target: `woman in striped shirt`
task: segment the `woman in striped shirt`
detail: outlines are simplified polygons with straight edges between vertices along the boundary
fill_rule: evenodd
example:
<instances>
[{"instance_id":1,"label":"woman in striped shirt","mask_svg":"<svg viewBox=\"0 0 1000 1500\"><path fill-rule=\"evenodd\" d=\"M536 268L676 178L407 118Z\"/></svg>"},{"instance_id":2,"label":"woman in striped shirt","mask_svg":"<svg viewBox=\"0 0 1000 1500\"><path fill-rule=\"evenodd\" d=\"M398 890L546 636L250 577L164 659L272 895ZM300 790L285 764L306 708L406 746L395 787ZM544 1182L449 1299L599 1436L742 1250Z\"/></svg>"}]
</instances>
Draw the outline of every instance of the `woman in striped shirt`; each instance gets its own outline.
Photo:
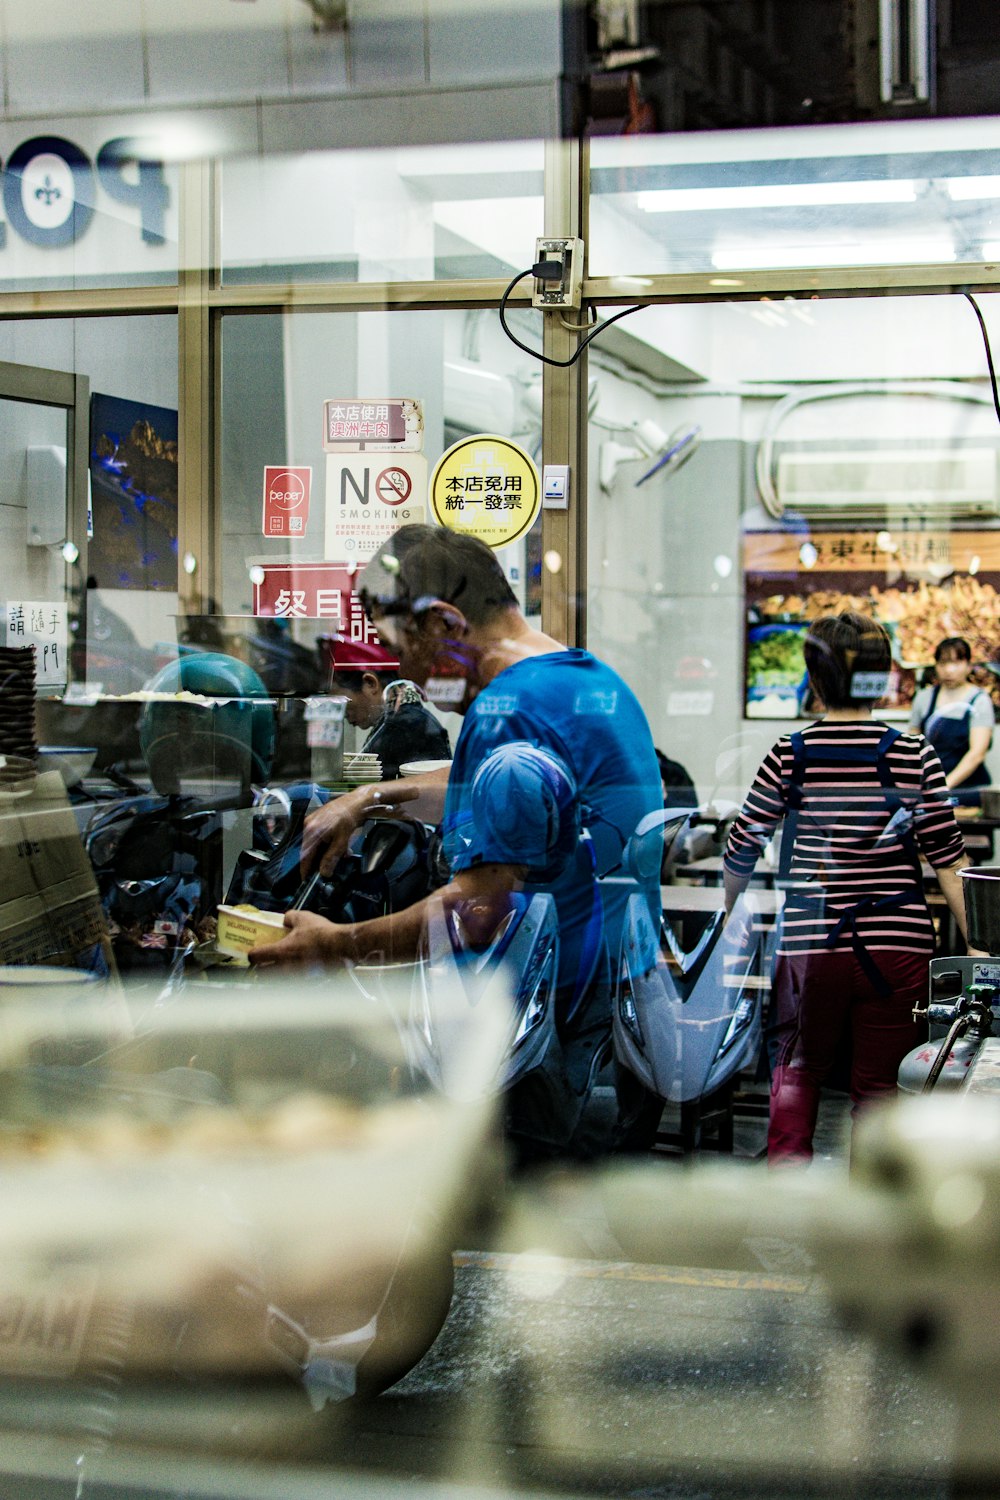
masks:
<instances>
[{"instance_id":1,"label":"woman in striped shirt","mask_svg":"<svg viewBox=\"0 0 1000 1500\"><path fill-rule=\"evenodd\" d=\"M727 912L747 884L762 848L783 821L779 875L787 882L772 990L771 1017L777 1044L771 1089L768 1160L810 1160L821 1087L845 1041L850 1042L852 1108L894 1093L899 1062L925 1035L912 1019L913 1003L925 1000L934 933L923 891L920 856L935 867L941 888L964 938L965 916L959 869L967 862L938 757L921 734L901 734L872 718L872 707L886 692L891 647L884 628L866 616L848 612L814 621L804 647L810 683L825 711L822 719L798 733L782 737L763 760L731 832L724 860Z\"/></svg>"}]
</instances>

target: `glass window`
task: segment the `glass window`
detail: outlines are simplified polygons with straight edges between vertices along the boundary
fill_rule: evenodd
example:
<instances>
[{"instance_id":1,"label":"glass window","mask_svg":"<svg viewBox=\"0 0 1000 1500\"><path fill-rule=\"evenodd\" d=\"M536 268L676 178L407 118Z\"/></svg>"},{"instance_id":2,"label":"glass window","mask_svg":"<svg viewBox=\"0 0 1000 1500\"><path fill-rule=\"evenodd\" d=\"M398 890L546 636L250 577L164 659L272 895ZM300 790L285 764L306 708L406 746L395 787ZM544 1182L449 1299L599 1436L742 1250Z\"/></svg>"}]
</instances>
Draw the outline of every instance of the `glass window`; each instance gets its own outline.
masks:
<instances>
[{"instance_id":1,"label":"glass window","mask_svg":"<svg viewBox=\"0 0 1000 1500\"><path fill-rule=\"evenodd\" d=\"M237 631L288 640L301 672L292 693L320 692L328 677L328 636L345 635L357 643L359 660L376 637L350 598L352 573L383 538L403 522L429 519L425 498L429 475L444 449L468 434L487 432L511 438L536 459L541 455L540 368L502 336L494 310L403 313L304 312L224 316L222 340L222 617L250 617ZM323 451L324 403L359 401L411 400L420 404L423 426L422 451L397 457L412 473L409 503L383 502L379 480L393 470L393 454L345 454ZM530 617L540 612L540 519L530 532L499 552L516 594ZM299 506L295 531L269 505L264 479L279 479L284 494L288 472L306 475L310 498ZM309 769L302 742L295 752L299 772Z\"/></svg>"},{"instance_id":2,"label":"glass window","mask_svg":"<svg viewBox=\"0 0 1000 1500\"><path fill-rule=\"evenodd\" d=\"M178 283L178 168L156 157L156 148L130 137L100 131L79 121L74 140L42 130L6 130L0 213L0 267L5 291L104 288Z\"/></svg>"},{"instance_id":3,"label":"glass window","mask_svg":"<svg viewBox=\"0 0 1000 1500\"><path fill-rule=\"evenodd\" d=\"M723 278L742 271L871 265L972 263L996 260L1000 244L1000 126L996 120L865 124L747 132L595 139L592 145L590 274L605 276L626 273L717 273L719 286L736 284Z\"/></svg>"},{"instance_id":4,"label":"glass window","mask_svg":"<svg viewBox=\"0 0 1000 1500\"><path fill-rule=\"evenodd\" d=\"M336 281L355 282L498 277L532 262L535 238L543 233L542 191L543 143L531 142L348 152L325 151L228 161L221 165L222 274L224 283L283 281Z\"/></svg>"},{"instance_id":5,"label":"glass window","mask_svg":"<svg viewBox=\"0 0 1000 1500\"><path fill-rule=\"evenodd\" d=\"M177 583L177 330L174 316L11 321L0 325L4 399L0 403L0 436L5 454L0 514L5 534L4 617L7 644L34 645L39 696L37 734L40 744L92 746L92 766L98 773L117 763L129 774L140 767L135 703L123 708L107 701L143 688L176 647Z\"/></svg>"},{"instance_id":6,"label":"glass window","mask_svg":"<svg viewBox=\"0 0 1000 1500\"><path fill-rule=\"evenodd\" d=\"M739 798L764 751L794 722L816 712L806 691L802 636L814 616L851 608L876 615L892 635L893 663L884 711L904 728L942 637L958 635L970 641L974 682L999 704L997 664L1000 659L1000 434L980 327L966 298L953 296L747 303L645 310L624 323L626 360L594 357L595 397L590 430L588 644L625 676L641 698L661 749L688 767L703 798ZM979 299L988 330L1000 337L998 299ZM651 375L653 351L664 361L657 376Z\"/></svg>"}]
</instances>

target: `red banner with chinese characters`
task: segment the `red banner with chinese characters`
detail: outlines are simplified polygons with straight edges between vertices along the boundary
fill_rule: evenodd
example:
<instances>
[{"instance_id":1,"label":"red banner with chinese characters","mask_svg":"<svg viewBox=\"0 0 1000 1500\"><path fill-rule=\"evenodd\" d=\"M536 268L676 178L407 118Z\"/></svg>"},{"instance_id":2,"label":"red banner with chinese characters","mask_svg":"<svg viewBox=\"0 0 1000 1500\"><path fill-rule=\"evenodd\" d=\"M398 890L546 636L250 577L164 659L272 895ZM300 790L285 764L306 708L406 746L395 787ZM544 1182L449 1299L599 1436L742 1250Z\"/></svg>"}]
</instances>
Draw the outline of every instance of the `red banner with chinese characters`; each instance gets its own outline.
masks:
<instances>
[{"instance_id":1,"label":"red banner with chinese characters","mask_svg":"<svg viewBox=\"0 0 1000 1500\"><path fill-rule=\"evenodd\" d=\"M320 621L326 628L326 633L340 637L343 644L337 651L338 665L345 668L370 666L371 662L370 647L378 642L377 632L368 620L353 587L356 572L343 565L324 562L260 564L254 571L253 611L255 616ZM358 648L356 662L351 656L350 649L352 645Z\"/></svg>"}]
</instances>

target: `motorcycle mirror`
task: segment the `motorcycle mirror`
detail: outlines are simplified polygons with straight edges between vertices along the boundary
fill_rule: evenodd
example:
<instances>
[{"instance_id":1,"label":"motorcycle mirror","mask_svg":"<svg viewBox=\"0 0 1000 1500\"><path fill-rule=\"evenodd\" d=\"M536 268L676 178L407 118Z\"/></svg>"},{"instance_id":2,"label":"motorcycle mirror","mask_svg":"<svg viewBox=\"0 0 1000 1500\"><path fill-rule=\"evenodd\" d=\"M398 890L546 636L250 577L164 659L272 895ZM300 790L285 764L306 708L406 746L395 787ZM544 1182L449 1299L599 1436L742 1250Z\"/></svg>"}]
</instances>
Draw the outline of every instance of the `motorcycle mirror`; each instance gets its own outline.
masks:
<instances>
[{"instance_id":1,"label":"motorcycle mirror","mask_svg":"<svg viewBox=\"0 0 1000 1500\"><path fill-rule=\"evenodd\" d=\"M367 875L375 873L400 852L407 842L407 832L401 824L388 822L379 822L373 824L365 836L361 852L362 862L362 872Z\"/></svg>"}]
</instances>

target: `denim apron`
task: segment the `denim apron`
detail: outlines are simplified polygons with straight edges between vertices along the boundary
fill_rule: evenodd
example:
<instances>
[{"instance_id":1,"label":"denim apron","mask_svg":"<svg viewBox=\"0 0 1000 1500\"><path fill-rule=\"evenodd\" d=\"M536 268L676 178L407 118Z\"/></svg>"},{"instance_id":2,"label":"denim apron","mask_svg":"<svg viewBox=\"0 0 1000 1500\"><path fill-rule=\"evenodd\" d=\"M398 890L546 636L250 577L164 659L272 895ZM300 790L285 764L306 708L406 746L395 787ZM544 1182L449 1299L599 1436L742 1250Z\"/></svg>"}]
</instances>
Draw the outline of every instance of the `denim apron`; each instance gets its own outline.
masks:
<instances>
[{"instance_id":1,"label":"denim apron","mask_svg":"<svg viewBox=\"0 0 1000 1500\"><path fill-rule=\"evenodd\" d=\"M983 690L978 690L966 701L961 718L942 716L934 717L940 687L934 686L927 712L921 724L921 730L939 755L945 775L950 773L970 748L969 718L972 705ZM985 764L981 763L958 787L951 789L960 802L975 804L979 803L979 789L989 784L990 777Z\"/></svg>"}]
</instances>

